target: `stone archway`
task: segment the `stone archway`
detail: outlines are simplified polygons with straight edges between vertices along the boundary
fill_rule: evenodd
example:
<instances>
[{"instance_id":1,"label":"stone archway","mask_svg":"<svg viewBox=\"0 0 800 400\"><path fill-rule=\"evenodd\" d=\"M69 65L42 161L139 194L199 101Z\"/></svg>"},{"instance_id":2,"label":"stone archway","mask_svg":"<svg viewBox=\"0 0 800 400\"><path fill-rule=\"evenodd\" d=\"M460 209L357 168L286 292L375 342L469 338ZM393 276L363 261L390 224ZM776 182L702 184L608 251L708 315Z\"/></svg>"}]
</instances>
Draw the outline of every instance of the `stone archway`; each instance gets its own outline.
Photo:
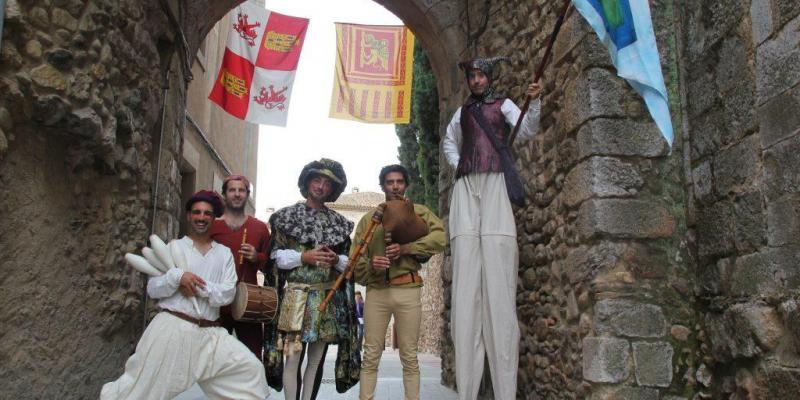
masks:
<instances>
[{"instance_id":1,"label":"stone archway","mask_svg":"<svg viewBox=\"0 0 800 400\"><path fill-rule=\"evenodd\" d=\"M738 394L780 398L798 390L797 344L796 264L798 243L797 120L785 116L797 103L798 74L795 66L799 6L791 2L746 2L720 8L704 0L685 7L673 0L650 2L676 129L676 144L669 155L640 100L614 73L604 49L576 15L566 21L544 80L545 90L541 133L530 143L514 146L529 193L529 203L517 211L520 272L517 296L521 332L519 391L525 398L665 398L720 397ZM186 93L186 61L217 20L240 1L112 0L6 0L0 57L0 228L0 397L21 398L95 397L101 384L118 373L102 366L121 365L132 350L141 327L141 278L124 267L120 255L144 244L155 204L159 234L175 234L180 187L177 176ZM428 53L438 82L442 120L454 110L463 95L454 63L469 53L511 55L513 62L496 85L517 101L546 40L555 6L552 1L377 0L411 26ZM170 189L151 200L161 104L166 104L163 166L160 179ZM448 170L440 174L441 212L446 215ZM443 352L444 381L452 384L452 357ZM170 86L164 99L161 82L169 69ZM163 4L168 4L175 20L168 18Z\"/></svg>"},{"instance_id":2,"label":"stone archway","mask_svg":"<svg viewBox=\"0 0 800 400\"><path fill-rule=\"evenodd\" d=\"M19 398L96 397L101 384L116 376L135 344L142 327L141 297L142 279L124 266L121 255L145 244L153 214L152 188L161 122L161 105L165 104L164 147L159 180L163 186L155 200L156 232L165 236L177 234L180 197L179 160L190 59L212 26L240 1L88 1L22 2L6 0L0 69L0 208L4 224L0 236L1 269L0 352L0 375L4 383L0 397ZM455 65L459 43L454 1L431 6L421 1L396 1L383 4L411 23L422 43L431 50L433 68L442 72ZM439 93L449 94L454 84L443 84ZM165 75L169 77L169 90L161 91Z\"/></svg>"}]
</instances>

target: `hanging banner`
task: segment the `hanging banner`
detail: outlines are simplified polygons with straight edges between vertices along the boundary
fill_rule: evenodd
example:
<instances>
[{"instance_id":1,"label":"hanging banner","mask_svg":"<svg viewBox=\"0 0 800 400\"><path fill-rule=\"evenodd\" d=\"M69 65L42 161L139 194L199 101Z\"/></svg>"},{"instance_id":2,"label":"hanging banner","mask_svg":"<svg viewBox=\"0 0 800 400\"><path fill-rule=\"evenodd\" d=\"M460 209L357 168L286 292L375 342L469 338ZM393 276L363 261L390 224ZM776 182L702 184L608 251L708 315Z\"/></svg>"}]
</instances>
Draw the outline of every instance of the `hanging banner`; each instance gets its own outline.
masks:
<instances>
[{"instance_id":1,"label":"hanging banner","mask_svg":"<svg viewBox=\"0 0 800 400\"><path fill-rule=\"evenodd\" d=\"M334 84L330 109L330 118L355 120L371 123L391 123L404 124L410 122L414 37L410 30L403 26L363 25L336 23L337 43L337 54Z\"/></svg>"},{"instance_id":2,"label":"hanging banner","mask_svg":"<svg viewBox=\"0 0 800 400\"><path fill-rule=\"evenodd\" d=\"M254 123L281 126L286 126L289 104L296 70L309 20L285 15L270 11L250 1L241 4L231 12L231 26L228 32L228 40L218 77L208 98L235 117Z\"/></svg>"},{"instance_id":3,"label":"hanging banner","mask_svg":"<svg viewBox=\"0 0 800 400\"><path fill-rule=\"evenodd\" d=\"M660 131L671 147L673 140L673 132L666 90L662 73L660 60L654 33L648 0L573 0L574 6L596 32L600 40L607 46L619 76L627 80L634 89L642 96L649 111Z\"/></svg>"}]
</instances>

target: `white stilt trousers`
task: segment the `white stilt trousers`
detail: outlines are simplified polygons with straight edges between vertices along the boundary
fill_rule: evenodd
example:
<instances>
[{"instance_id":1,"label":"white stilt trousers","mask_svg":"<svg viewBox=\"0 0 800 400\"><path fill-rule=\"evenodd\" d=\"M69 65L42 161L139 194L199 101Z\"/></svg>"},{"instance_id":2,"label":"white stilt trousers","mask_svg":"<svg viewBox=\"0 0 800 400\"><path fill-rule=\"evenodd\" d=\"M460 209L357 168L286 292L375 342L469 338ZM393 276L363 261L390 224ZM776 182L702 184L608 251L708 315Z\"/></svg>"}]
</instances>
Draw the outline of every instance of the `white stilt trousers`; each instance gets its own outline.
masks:
<instances>
[{"instance_id":1,"label":"white stilt trousers","mask_svg":"<svg viewBox=\"0 0 800 400\"><path fill-rule=\"evenodd\" d=\"M480 173L461 177L455 182L450 207L449 222L453 267L451 332L455 347L456 380L459 400L473 400L477 398L484 367L484 355L488 358L495 400L512 400L516 398L516 387L520 333L516 313L516 291L518 260L515 220L508 198L502 173Z\"/></svg>"}]
</instances>

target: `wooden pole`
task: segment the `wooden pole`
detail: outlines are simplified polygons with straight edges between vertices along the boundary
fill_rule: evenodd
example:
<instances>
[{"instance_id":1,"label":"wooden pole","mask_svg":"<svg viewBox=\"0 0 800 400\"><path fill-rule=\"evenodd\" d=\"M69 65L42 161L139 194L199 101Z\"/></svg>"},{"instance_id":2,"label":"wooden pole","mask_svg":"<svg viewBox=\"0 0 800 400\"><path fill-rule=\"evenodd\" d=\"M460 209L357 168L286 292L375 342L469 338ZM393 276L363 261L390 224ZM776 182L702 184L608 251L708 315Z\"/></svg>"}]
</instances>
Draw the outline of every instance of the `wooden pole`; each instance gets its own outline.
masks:
<instances>
[{"instance_id":1,"label":"wooden pole","mask_svg":"<svg viewBox=\"0 0 800 400\"><path fill-rule=\"evenodd\" d=\"M243 234L242 243L240 247L240 251L241 251L241 246L244 246L242 245L246 244L247 236L247 228L244 228ZM243 264L244 259L244 255L241 253L240 252L239 262L239 264L240 268Z\"/></svg>"},{"instance_id":2,"label":"wooden pole","mask_svg":"<svg viewBox=\"0 0 800 400\"><path fill-rule=\"evenodd\" d=\"M325 298L317 308L321 312L325 310L328 304L332 299L335 292L344 282L347 279L351 278L356 264L361 255L372 240L375 230L382 220L385 204L381 204L373 214L369 226L362 242L360 243L352 257L349 259L348 264L344 272L340 274L332 287L328 292Z\"/></svg>"},{"instance_id":3,"label":"wooden pole","mask_svg":"<svg viewBox=\"0 0 800 400\"><path fill-rule=\"evenodd\" d=\"M546 66L551 53L553 45L562 25L572 0L564 0L564 3L560 11L553 30L551 33L544 55L535 72L532 83L537 83L543 74L545 66ZM514 140L515 140L523 119L529 107L531 100L531 96L527 96L520 114L509 139L509 146L513 145Z\"/></svg>"}]
</instances>

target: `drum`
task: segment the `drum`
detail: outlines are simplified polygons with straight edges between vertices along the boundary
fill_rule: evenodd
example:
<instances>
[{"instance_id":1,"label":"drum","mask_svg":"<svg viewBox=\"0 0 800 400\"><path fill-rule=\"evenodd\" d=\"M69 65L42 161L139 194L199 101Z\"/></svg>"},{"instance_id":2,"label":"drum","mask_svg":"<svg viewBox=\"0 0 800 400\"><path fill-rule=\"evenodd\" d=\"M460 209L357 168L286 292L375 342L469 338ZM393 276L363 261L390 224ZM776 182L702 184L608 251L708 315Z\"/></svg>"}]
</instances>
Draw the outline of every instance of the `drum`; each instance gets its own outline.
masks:
<instances>
[{"instance_id":1,"label":"drum","mask_svg":"<svg viewBox=\"0 0 800 400\"><path fill-rule=\"evenodd\" d=\"M236 294L233 302L231 305L231 314L233 319L237 321L259 323L267 323L272 321L276 315L278 304L278 297L276 289L270 287L266 287L240 282L237 286Z\"/></svg>"}]
</instances>

